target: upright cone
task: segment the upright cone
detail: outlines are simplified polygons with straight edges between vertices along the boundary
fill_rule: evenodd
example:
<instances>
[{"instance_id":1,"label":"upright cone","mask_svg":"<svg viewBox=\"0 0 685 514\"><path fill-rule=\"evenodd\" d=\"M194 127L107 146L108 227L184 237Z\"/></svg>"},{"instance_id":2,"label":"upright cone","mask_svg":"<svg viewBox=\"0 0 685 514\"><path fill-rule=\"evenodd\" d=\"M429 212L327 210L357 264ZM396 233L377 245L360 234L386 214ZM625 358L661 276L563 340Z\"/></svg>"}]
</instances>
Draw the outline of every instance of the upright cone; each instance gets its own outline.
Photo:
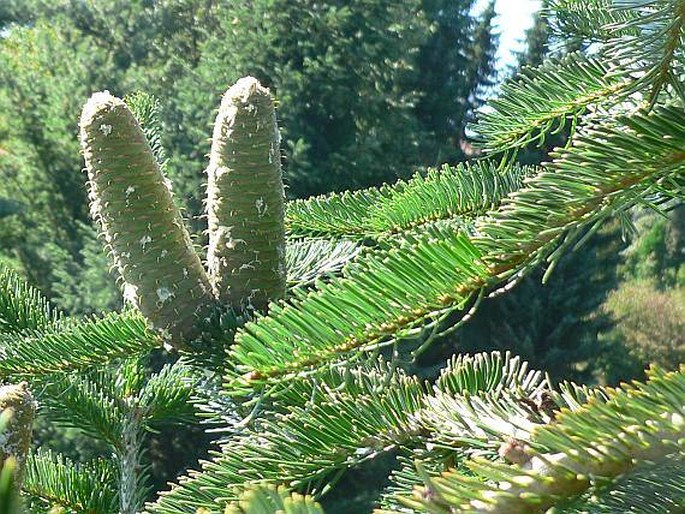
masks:
<instances>
[{"instance_id":1,"label":"upright cone","mask_svg":"<svg viewBox=\"0 0 685 514\"><path fill-rule=\"evenodd\" d=\"M174 204L169 186L156 161L143 132L134 116L123 101L104 92L93 95L84 108L80 122L82 146L89 177L91 213L100 222L105 240L124 283L124 293L141 311L154 327L166 335L173 346L182 347L185 341L197 335L196 324L198 318L207 316L213 300L208 277L197 254L194 250L180 213Z\"/></svg>"},{"instance_id":2,"label":"upright cone","mask_svg":"<svg viewBox=\"0 0 685 514\"><path fill-rule=\"evenodd\" d=\"M34 398L28 390L26 382L15 385L0 386L0 413L9 413L9 418L3 432L0 435L0 462L4 462L9 458L14 458L14 476L12 482L16 490L20 490L23 479L24 469L31 439L32 426L36 408Z\"/></svg>"},{"instance_id":3,"label":"upright cone","mask_svg":"<svg viewBox=\"0 0 685 514\"><path fill-rule=\"evenodd\" d=\"M208 174L208 194L207 205L209 232L208 270L215 295L238 310L264 310L270 300L284 297L286 282L284 215L284 192L280 162L280 139L273 100L269 90L261 86L255 78L247 77L241 79L225 93L215 122Z\"/></svg>"}]
</instances>

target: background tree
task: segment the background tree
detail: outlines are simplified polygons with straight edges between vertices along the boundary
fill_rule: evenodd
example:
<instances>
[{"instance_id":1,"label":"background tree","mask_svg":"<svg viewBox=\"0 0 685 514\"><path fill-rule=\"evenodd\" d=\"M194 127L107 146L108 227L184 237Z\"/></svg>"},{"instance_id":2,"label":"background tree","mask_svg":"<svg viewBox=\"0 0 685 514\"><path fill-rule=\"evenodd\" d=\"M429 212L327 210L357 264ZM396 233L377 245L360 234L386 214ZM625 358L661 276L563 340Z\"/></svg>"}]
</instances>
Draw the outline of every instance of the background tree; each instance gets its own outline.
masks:
<instances>
[{"instance_id":1,"label":"background tree","mask_svg":"<svg viewBox=\"0 0 685 514\"><path fill-rule=\"evenodd\" d=\"M478 104L476 90L490 80L494 41L490 31L492 8L478 19L471 11L472 2L410 2L399 6L396 2L360 0L353 2L218 2L202 0L82 2L73 0L53 2L7 0L0 9L0 24L6 27L0 39L0 98L3 120L0 127L0 171L9 178L0 184L0 198L13 199L25 208L3 220L1 258L31 274L30 279L67 311L80 315L115 307L121 302L100 257L92 253L94 233L88 220L85 190L74 170L80 167L74 136L80 101L93 91L107 89L122 97L140 88L161 98L160 113L167 156L167 172L174 182L177 202L185 207L196 242L205 245L203 211L204 155L210 150L205 135L213 116L204 107L215 102L227 85L244 75L254 75L276 92L284 137L283 151L289 197L374 184L408 176L415 167L436 164L437 152L447 152L451 161L459 160L457 143L468 113ZM455 73L445 85L419 67L428 54L441 57L443 65ZM441 86L440 106L426 107ZM447 145L443 150L432 149L437 138ZM450 114L448 123L437 110ZM39 267L24 265L39 262Z\"/></svg>"},{"instance_id":2,"label":"background tree","mask_svg":"<svg viewBox=\"0 0 685 514\"><path fill-rule=\"evenodd\" d=\"M445 162L454 163L465 159L461 143L465 142L465 129L478 107L482 105L482 93L495 83L496 73L494 68L497 38L494 34L495 2L491 0L477 19L472 16L475 1L424 0L423 7L432 26L432 33L420 49L417 68L418 73L413 82L415 88L421 93L416 105L417 117L426 136L422 144L420 164L435 166Z\"/></svg>"},{"instance_id":3,"label":"background tree","mask_svg":"<svg viewBox=\"0 0 685 514\"><path fill-rule=\"evenodd\" d=\"M73 121L80 108L79 93L86 94L92 84L105 85L108 74L98 64L108 58L91 39L68 25L59 31L42 20L31 27L14 27L0 41L2 48L0 55L0 102L4 120L0 145L4 150L0 162L3 178L0 195L18 203L21 208L15 215L6 217L2 226L3 253L18 260L34 282L41 285L49 296L56 295L53 286L54 273L69 266L83 266L83 234L92 239L94 233L89 227L87 204L82 178L78 172L81 167L75 142ZM59 256L45 250L55 245L61 248ZM116 82L116 75L109 77Z\"/></svg>"},{"instance_id":4,"label":"background tree","mask_svg":"<svg viewBox=\"0 0 685 514\"><path fill-rule=\"evenodd\" d=\"M634 368L622 362L626 356L614 346L602 342L601 335L613 328L614 319L604 311L603 305L610 293L618 285L618 267L622 245L620 227L616 224L603 229L584 245L561 260L544 284L544 270L535 271L525 278L507 294L485 301L473 319L460 330L450 350L459 349L470 352L495 349L513 349L537 368L547 370L555 381L572 380L581 383L603 382L609 372L613 381L630 379L632 374L617 376L613 368L620 367L625 374L626 365L634 374Z\"/></svg>"},{"instance_id":5,"label":"background tree","mask_svg":"<svg viewBox=\"0 0 685 514\"><path fill-rule=\"evenodd\" d=\"M615 328L606 336L609 340L626 348L638 362L659 365L669 370L685 359L685 289L681 287L663 290L657 289L647 281L628 281L610 295L605 305L605 310L615 321Z\"/></svg>"},{"instance_id":6,"label":"background tree","mask_svg":"<svg viewBox=\"0 0 685 514\"><path fill-rule=\"evenodd\" d=\"M685 239L683 235L683 204L676 204L666 213L637 207L633 212L634 230L627 235L629 244L623 253L623 265L619 267L620 283L607 300L602 310L613 319L613 328L604 335L609 344L622 345L635 361L645 366L649 364L658 364L666 368L671 368L685 357L685 342L682 337L685 332L685 288L683 271L685 263Z\"/></svg>"},{"instance_id":7,"label":"background tree","mask_svg":"<svg viewBox=\"0 0 685 514\"><path fill-rule=\"evenodd\" d=\"M625 252L625 262L621 270L626 280L639 280L652 282L654 286L660 289L678 287L682 287L685 282L685 224L685 207L681 204L675 204L667 213L644 209L636 209L633 214L635 230L629 237L630 244Z\"/></svg>"},{"instance_id":8,"label":"background tree","mask_svg":"<svg viewBox=\"0 0 685 514\"><path fill-rule=\"evenodd\" d=\"M534 15L533 24L526 32L526 45L524 51L518 55L518 64L519 68L525 66L539 66L548 54L550 45L550 37L548 20L540 10Z\"/></svg>"}]
</instances>

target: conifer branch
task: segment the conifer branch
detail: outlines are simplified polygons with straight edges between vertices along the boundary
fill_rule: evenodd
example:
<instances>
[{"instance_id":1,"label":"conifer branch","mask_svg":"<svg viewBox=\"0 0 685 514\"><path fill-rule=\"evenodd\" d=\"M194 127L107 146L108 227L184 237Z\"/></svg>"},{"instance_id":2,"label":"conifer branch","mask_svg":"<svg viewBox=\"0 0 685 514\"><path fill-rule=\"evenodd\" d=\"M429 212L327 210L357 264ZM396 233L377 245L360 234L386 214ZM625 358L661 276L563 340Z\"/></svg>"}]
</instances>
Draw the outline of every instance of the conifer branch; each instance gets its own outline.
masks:
<instances>
[{"instance_id":1,"label":"conifer branch","mask_svg":"<svg viewBox=\"0 0 685 514\"><path fill-rule=\"evenodd\" d=\"M137 401L144 415L141 419L141 423L146 430L152 430L164 424L184 424L196 421L196 411L192 404L193 393L199 381L198 372L181 360L171 365L165 365L160 371L149 378L138 394Z\"/></svg>"},{"instance_id":2,"label":"conifer branch","mask_svg":"<svg viewBox=\"0 0 685 514\"><path fill-rule=\"evenodd\" d=\"M533 173L533 169L512 167L502 172L489 163L481 162L472 164L460 164L454 167L444 166L440 169L431 169L425 174L416 173L410 180L357 191L337 193L287 203L286 227L290 238L312 237L345 238L354 240L367 239L378 240L420 229L440 221L472 219L498 206L502 199L520 187L524 176Z\"/></svg>"},{"instance_id":3,"label":"conifer branch","mask_svg":"<svg viewBox=\"0 0 685 514\"><path fill-rule=\"evenodd\" d=\"M117 514L116 473L111 463L104 460L99 460L85 464L77 464L66 458L49 450L39 450L29 456L26 468L26 475L23 488L24 493L50 507L64 507L77 514Z\"/></svg>"},{"instance_id":4,"label":"conifer branch","mask_svg":"<svg viewBox=\"0 0 685 514\"><path fill-rule=\"evenodd\" d=\"M149 330L144 319L138 313L132 312L109 314L101 318L93 318L77 322L70 320L64 322L49 330L32 332L25 334L0 336L0 377L19 376L35 376L81 369L100 364L107 360L139 354L159 346L161 342L159 336Z\"/></svg>"},{"instance_id":5,"label":"conifer branch","mask_svg":"<svg viewBox=\"0 0 685 514\"><path fill-rule=\"evenodd\" d=\"M114 447L118 446L122 439L122 425L126 408L122 399L112 395L99 384L85 376L62 374L58 374L48 378L48 382L44 386L39 396L45 410L45 415L58 426L72 427L91 437L105 442Z\"/></svg>"},{"instance_id":6,"label":"conifer branch","mask_svg":"<svg viewBox=\"0 0 685 514\"><path fill-rule=\"evenodd\" d=\"M526 68L514 78L504 84L500 96L488 104L493 109L482 113L475 128L478 133L482 148L488 154L517 151L531 144L542 146L550 135L561 133L567 129L574 129L580 117L591 108L614 105L625 96L633 81L625 72L616 67L578 53L573 53L557 60L550 59L537 68Z\"/></svg>"},{"instance_id":7,"label":"conifer branch","mask_svg":"<svg viewBox=\"0 0 685 514\"><path fill-rule=\"evenodd\" d=\"M512 464L498 463L475 457L469 464L470 474L454 471L429 479L425 488L420 488L411 499L405 498L402 503L421 512L438 513L446 504L467 512L487 514L504 513L510 514L544 512L562 498L573 499L590 489L634 471L649 463L669 462L672 456L683 461L682 441L685 436L685 407L682 402L685 392L685 370L668 373L654 369L647 384L624 385L622 389L609 392L608 401L592 401L574 412L563 410L552 423L534 427L529 445L525 445L522 462Z\"/></svg>"},{"instance_id":8,"label":"conifer branch","mask_svg":"<svg viewBox=\"0 0 685 514\"><path fill-rule=\"evenodd\" d=\"M553 261L560 253L553 253L564 237L569 241L610 214L626 209L642 198L654 193L676 195L680 192L685 164L685 128L681 107L659 108L652 113L620 117L617 123L594 125L576 140L572 148L559 151L549 169L528 179L523 188L510 195L500 208L476 222L474 238L448 230L430 230L384 252L373 254L349 266L344 277L336 279L309 293L298 293L286 304L273 306L269 316L259 318L238 331L231 353L239 374L230 387L256 385L316 368L334 357L378 345L441 310L460 306L483 288L499 286L550 256Z\"/></svg>"},{"instance_id":9,"label":"conifer branch","mask_svg":"<svg viewBox=\"0 0 685 514\"><path fill-rule=\"evenodd\" d=\"M394 450L441 444L439 424L432 425L428 420L437 419L424 411L433 411L432 398L445 394L439 388L464 384L466 390L454 396L457 402L472 391L473 395L492 395L493 401L506 404L505 396L511 394L524 399L536 398L544 388L549 387L538 372L527 370L527 366L517 358L494 353L463 357L454 361L441 375L441 385L431 390L416 379L384 363L374 367L334 368L323 371L307 380L294 380L282 385L275 404L277 416L264 416L256 426L229 437L212 462L204 462L201 470L180 479L179 484L161 495L158 501L148 506L149 511L158 514L179 514L192 511L188 499L193 498L192 510L199 507L214 512L239 499L230 487L256 483L285 483L290 487L307 487L311 494L317 495L336 471L354 466ZM490 444L491 435L472 434L471 441L486 439L479 446L497 447L503 440L497 436ZM483 411L474 408L467 414L475 425Z\"/></svg>"},{"instance_id":10,"label":"conifer branch","mask_svg":"<svg viewBox=\"0 0 685 514\"><path fill-rule=\"evenodd\" d=\"M685 3L681 0L628 0L617 2L606 0L551 0L546 9L553 30L567 38L579 40L584 43L600 43L596 53L610 61L620 63L622 68L632 76L630 87L626 89L627 94L638 91L645 92L651 108L655 105L658 95L669 84L680 98L685 98L679 78L685 65L683 46L685 39Z\"/></svg>"},{"instance_id":11,"label":"conifer branch","mask_svg":"<svg viewBox=\"0 0 685 514\"><path fill-rule=\"evenodd\" d=\"M321 400L311 404L289 405L282 415L264 417L254 429L244 430L229 438L222 447L222 452L211 462L203 462L202 472L192 472L170 491L162 493L157 502L148 506L148 511L167 514L187 512L187 509L205 508L213 512L238 499L239 492L229 487L265 481L273 484L285 481L293 487L307 484L313 492L337 471L365 461L415 439L419 433L413 415L421 406L426 388L415 379L407 377L400 372L388 376L386 367L374 368L365 367L350 373L333 369L327 381L329 386L321 391ZM291 384L302 392L308 388L311 399L311 384ZM191 507L187 502L187 498L195 499Z\"/></svg>"},{"instance_id":12,"label":"conifer branch","mask_svg":"<svg viewBox=\"0 0 685 514\"><path fill-rule=\"evenodd\" d=\"M573 41L580 41L586 44L595 43L605 43L619 36L635 34L635 30L628 31L624 30L618 31L619 27L638 18L637 13L629 9L616 9L616 3L612 0L548 0L543 8L543 13L550 22L551 29L559 38L569 38Z\"/></svg>"},{"instance_id":13,"label":"conifer branch","mask_svg":"<svg viewBox=\"0 0 685 514\"><path fill-rule=\"evenodd\" d=\"M685 55L683 51L685 40L685 0L648 0L646 1L631 1L611 6L612 11L629 13L623 22L612 26L617 35L607 42L605 53L611 58L623 62L626 67L632 66L637 73L631 90L636 91L648 87L648 99L650 108L654 106L658 96L666 85L671 85L676 93L681 99L685 98L679 78L685 66Z\"/></svg>"},{"instance_id":14,"label":"conifer branch","mask_svg":"<svg viewBox=\"0 0 685 514\"><path fill-rule=\"evenodd\" d=\"M9 333L14 334L26 331L43 330L57 323L61 316L51 308L48 302L39 291L29 285L12 271L4 266L0 266L0 335Z\"/></svg>"},{"instance_id":15,"label":"conifer branch","mask_svg":"<svg viewBox=\"0 0 685 514\"><path fill-rule=\"evenodd\" d=\"M286 247L286 264L288 271L288 283L290 287L312 284L317 280L325 277L329 278L340 273L345 266L362 253L362 248L357 242L346 240L335 240L319 238L309 238L289 242Z\"/></svg>"}]
</instances>

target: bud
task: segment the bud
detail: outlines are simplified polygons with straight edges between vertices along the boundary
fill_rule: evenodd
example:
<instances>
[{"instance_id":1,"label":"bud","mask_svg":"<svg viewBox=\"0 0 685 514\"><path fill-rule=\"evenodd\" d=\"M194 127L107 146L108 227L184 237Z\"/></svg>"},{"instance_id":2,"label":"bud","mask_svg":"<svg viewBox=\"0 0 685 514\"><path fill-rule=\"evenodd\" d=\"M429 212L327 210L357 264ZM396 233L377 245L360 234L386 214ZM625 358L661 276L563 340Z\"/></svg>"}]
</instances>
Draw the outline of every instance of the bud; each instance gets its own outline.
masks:
<instances>
[{"instance_id":1,"label":"bud","mask_svg":"<svg viewBox=\"0 0 685 514\"><path fill-rule=\"evenodd\" d=\"M18 385L10 385L0 386L0 410L4 424L4 428L0 434L0 462L4 463L9 459L13 461L14 471L13 483L16 490L20 490L23 479L24 469L31 439L32 426L36 408L34 398L28 390L26 382L22 382Z\"/></svg>"}]
</instances>

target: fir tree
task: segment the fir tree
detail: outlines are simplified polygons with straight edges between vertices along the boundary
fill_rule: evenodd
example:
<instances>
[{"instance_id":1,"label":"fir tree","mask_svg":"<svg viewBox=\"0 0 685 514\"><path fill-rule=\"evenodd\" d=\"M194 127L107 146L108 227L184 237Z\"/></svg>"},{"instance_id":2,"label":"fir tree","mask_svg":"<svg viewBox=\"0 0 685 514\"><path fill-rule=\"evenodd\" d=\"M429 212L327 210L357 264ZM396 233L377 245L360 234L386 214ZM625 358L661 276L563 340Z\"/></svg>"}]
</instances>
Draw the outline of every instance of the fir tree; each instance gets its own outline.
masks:
<instances>
[{"instance_id":1,"label":"fir tree","mask_svg":"<svg viewBox=\"0 0 685 514\"><path fill-rule=\"evenodd\" d=\"M421 165L437 165L443 162L457 162L465 158L460 145L465 139L464 132L467 122L482 102L479 95L483 89L490 85L494 75L494 56L497 45L492 26L495 13L495 2L490 2L478 19L471 15L474 5L473 1L424 0L423 7L432 26L432 34L420 49L417 67L416 88L421 94L416 107L417 116L428 136L422 145Z\"/></svg>"},{"instance_id":2,"label":"fir tree","mask_svg":"<svg viewBox=\"0 0 685 514\"><path fill-rule=\"evenodd\" d=\"M540 11L535 14L533 24L526 32L526 48L518 57L518 61L519 67L526 66L539 66L548 54L550 45L550 36L547 18Z\"/></svg>"},{"instance_id":3,"label":"fir tree","mask_svg":"<svg viewBox=\"0 0 685 514\"><path fill-rule=\"evenodd\" d=\"M506 89L479 126L488 160L434 170L387 186L290 202L285 209L286 249L280 256L289 271L289 289L268 292L273 301L261 309L243 302L211 308L230 266L204 277L201 269L182 271L193 250L155 158L155 144L125 102L99 92L86 105L82 119L82 143L90 176L93 209L124 283L135 286L138 309L78 321L53 309L43 296L9 271L0 274L0 329L2 333L1 376L14 381L26 378L55 422L76 427L110 445L112 457L80 464L45 450L34 452L26 462L23 489L29 508L82 512L231 513L322 512L316 502L346 469L396 451L399 463L380 499L378 512L543 512L547 510L677 512L682 506L685 371L650 370L647 380L615 389L554 383L511 354L454 355L434 383L427 383L401 370L402 349L455 311L467 318L487 295L502 293L544 261L551 265L603 222L637 204L665 205L683 195L685 125L677 81L682 57L683 5L675 0L608 9L622 24L597 55L548 61ZM198 408L221 431L218 451L144 508L148 480L144 449L147 433L166 423L190 423ZM214 143L228 136L245 138L227 146L252 150L236 154L232 169L244 169L243 157L263 167L270 160L272 135L232 129L243 108L232 110L236 118L220 115ZM519 149L546 136L569 118L571 145L555 150L544 167L523 169L512 163ZM182 358L155 371L141 364L150 353L170 335ZM274 109L248 94L243 107L258 118ZM255 204L235 203L239 220L254 215ZM269 245L268 231L254 230L256 252ZM252 272L270 274L273 264L255 259ZM591 10L574 12L587 17L581 29L599 23ZM121 206L128 201L135 216L128 225ZM236 189L250 182L250 174L236 174ZM126 164L136 164L144 174L133 178ZM221 199L221 193L208 198L210 213ZM176 269L162 252L180 255ZM157 290L169 276L169 295ZM168 304L179 310L177 319L164 310ZM381 355L386 347L395 348L388 361ZM212 231L228 230L221 222L209 226ZM593 34L608 34L601 25Z\"/></svg>"}]
</instances>

